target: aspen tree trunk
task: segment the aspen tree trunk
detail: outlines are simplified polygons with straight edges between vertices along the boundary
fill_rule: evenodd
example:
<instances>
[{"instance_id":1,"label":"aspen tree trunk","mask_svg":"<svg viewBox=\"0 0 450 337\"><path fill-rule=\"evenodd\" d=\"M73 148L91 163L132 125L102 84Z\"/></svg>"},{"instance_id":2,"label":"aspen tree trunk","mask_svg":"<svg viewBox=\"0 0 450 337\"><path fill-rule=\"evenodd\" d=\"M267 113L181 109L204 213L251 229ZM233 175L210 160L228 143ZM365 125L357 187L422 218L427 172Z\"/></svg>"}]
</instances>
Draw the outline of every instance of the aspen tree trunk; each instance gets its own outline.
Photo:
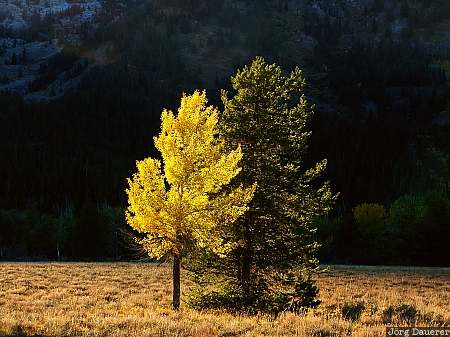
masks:
<instances>
[{"instance_id":1,"label":"aspen tree trunk","mask_svg":"<svg viewBox=\"0 0 450 337\"><path fill-rule=\"evenodd\" d=\"M180 279L181 261L181 257L178 253L174 253L173 258L173 295L172 306L173 310L178 310L180 306L180 297L181 293L180 284Z\"/></svg>"}]
</instances>

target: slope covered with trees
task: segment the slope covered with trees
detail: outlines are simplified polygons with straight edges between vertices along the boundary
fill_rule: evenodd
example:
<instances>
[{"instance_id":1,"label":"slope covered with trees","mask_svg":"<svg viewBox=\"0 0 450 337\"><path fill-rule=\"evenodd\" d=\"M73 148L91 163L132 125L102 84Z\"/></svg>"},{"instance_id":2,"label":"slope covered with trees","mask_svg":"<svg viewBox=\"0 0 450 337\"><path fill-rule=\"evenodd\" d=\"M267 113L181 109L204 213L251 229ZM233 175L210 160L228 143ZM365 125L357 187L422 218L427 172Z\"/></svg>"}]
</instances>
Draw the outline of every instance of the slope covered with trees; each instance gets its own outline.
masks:
<instances>
[{"instance_id":1,"label":"slope covered with trees","mask_svg":"<svg viewBox=\"0 0 450 337\"><path fill-rule=\"evenodd\" d=\"M151 137L159 132L160 112L164 106L173 108L183 91L190 92L194 88L206 88L213 104L220 106L220 89L232 90L229 78L233 72L258 54L290 71L299 65L309 83L304 92L315 106L310 147L304 164L312 164L324 158L328 159L326 177L341 194L334 214L320 221L320 237L326 244L322 251L322 258L328 260L381 263L431 263L425 256L413 254L405 258L400 247L394 247L397 255L396 261L360 256L358 249L350 250L348 246L363 247L353 209L362 203L381 204L386 210L386 218L395 219L396 201L409 196L423 200L437 200L443 205L448 203L448 185L449 125L445 123L448 107L446 23L450 17L449 2L420 0L390 1L375 0L353 1L205 1L131 1L124 14L116 15L116 2L110 0L97 29L86 36L82 46L70 48L70 53L84 59L91 65L76 91L49 102L24 103L20 97L2 94L0 98L0 175L4 183L0 191L0 208L15 214L47 214L54 220L68 204L75 218L80 218L87 204L100 217L103 206L124 207L126 178L132 170L135 159L143 159L151 150ZM34 249L18 237L29 230L25 225L15 233L5 225L2 240L5 254L56 257L55 241L49 235L43 235L49 242L42 248ZM444 218L446 206L433 206L431 201L428 211L416 214L429 236L447 225L431 219ZM392 232L388 220L384 219L380 237L388 241L396 231L402 233L401 226ZM32 220L33 232L50 232L55 224ZM75 247L62 254L75 259ZM114 254L92 253L96 257Z\"/></svg>"}]
</instances>

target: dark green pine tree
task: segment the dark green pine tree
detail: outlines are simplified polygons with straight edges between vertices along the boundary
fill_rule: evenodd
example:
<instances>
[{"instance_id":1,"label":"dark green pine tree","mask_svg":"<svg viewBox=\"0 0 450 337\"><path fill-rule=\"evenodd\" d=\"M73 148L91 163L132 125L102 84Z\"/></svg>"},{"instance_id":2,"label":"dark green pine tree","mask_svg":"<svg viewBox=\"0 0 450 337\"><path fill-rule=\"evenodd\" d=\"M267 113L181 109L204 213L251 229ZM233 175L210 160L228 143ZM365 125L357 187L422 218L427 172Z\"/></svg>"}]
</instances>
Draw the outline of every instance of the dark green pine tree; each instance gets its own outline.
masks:
<instances>
[{"instance_id":1,"label":"dark green pine tree","mask_svg":"<svg viewBox=\"0 0 450 337\"><path fill-rule=\"evenodd\" d=\"M256 312L278 313L287 310L296 311L319 304L316 298L318 292L310 276L318 269L318 262L315 256L318 245L314 240L314 220L329 211L337 196L332 193L328 182L322 183L318 181L327 166L325 160L306 170L303 163L311 132L306 129L313 113L304 95L305 80L299 68L286 77L281 68L274 64L268 65L263 58L257 58L251 65L243 68L231 79L235 94L231 99L225 91L222 95L224 109L219 122L222 134L231 148L240 143L244 153L241 173L235 184L258 184L256 194L248 212L231 228L223 229L228 236L226 240L237 242L237 248L225 258L219 258L205 252L202 258L195 257L188 266L199 286L191 295L190 302L194 307L203 308L218 307Z\"/></svg>"}]
</instances>

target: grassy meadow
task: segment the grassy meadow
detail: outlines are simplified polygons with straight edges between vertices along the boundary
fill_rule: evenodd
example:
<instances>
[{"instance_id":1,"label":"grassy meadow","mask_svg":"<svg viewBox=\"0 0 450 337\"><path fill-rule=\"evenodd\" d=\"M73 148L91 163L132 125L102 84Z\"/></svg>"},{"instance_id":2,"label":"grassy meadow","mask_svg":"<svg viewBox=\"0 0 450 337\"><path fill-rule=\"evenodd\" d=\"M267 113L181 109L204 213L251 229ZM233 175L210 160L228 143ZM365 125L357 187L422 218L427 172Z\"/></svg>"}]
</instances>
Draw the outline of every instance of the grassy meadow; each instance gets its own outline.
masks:
<instances>
[{"instance_id":1,"label":"grassy meadow","mask_svg":"<svg viewBox=\"0 0 450 337\"><path fill-rule=\"evenodd\" d=\"M46 264L2 263L0 267L0 336L101 336L208 337L311 336L385 336L385 325L450 326L450 269L383 267L329 267L327 272L317 276L322 304L317 308L303 315L283 314L276 318L265 316L238 316L223 312L197 312L184 307L178 313L169 310L171 297L170 269L167 265L137 264L120 264L50 263ZM183 291L187 290L189 284L184 276Z\"/></svg>"}]
</instances>

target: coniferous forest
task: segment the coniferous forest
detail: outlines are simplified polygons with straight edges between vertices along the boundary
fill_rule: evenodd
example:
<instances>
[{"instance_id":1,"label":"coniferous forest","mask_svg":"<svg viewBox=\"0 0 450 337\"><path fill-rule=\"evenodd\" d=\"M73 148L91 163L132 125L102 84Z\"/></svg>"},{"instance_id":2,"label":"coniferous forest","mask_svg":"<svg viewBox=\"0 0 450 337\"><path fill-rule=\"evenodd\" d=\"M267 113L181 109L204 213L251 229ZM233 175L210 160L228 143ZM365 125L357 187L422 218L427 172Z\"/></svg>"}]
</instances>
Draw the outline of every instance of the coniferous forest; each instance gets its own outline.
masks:
<instances>
[{"instance_id":1,"label":"coniferous forest","mask_svg":"<svg viewBox=\"0 0 450 337\"><path fill-rule=\"evenodd\" d=\"M282 177L288 191L307 170L326 159L326 166L320 168L321 181L311 187L319 190L324 181L331 194L326 199L328 212L318 211L312 219L308 239L319 243L316 254L320 262L386 265L450 266L448 244L450 237L450 46L438 38L449 33L450 3L444 0L359 1L353 6L346 1L158 0L120 2L106 0L98 11L95 29L84 25L77 28L77 43L55 27L55 17L33 18L31 28L23 33L0 27L0 38L43 42L57 38L61 52L49 59L26 89L32 94L48 87L49 97L34 100L21 93L0 89L0 260L135 260L146 256L132 238L137 235L125 221L127 178L135 171L136 161L149 157L159 158L160 154L154 147L153 138L160 133L161 114L164 109L176 110L183 93L191 94L197 89L205 88L210 104L227 113L233 110L242 94L236 85L241 71L260 56L269 64L276 64L286 77L300 68L304 82L282 109L294 109L293 103L303 94L312 110L305 119L308 131L298 170ZM279 144L281 138L269 122L261 120L252 130L264 140L260 152L276 150L267 144ZM6 61L10 67L29 62L26 50ZM60 92L53 82L77 79L77 86ZM230 128L222 132L236 145L243 139ZM264 165L274 159L261 155L253 160ZM273 172L262 185L275 182L280 172ZM254 202L264 205L264 197L256 193ZM0 44L0 56L6 53L9 46ZM250 165L244 148L244 171ZM304 125L288 124L298 132ZM11 81L6 72L0 83ZM229 99L224 99L222 91L227 91ZM69 17L77 11L63 12Z\"/></svg>"}]
</instances>

